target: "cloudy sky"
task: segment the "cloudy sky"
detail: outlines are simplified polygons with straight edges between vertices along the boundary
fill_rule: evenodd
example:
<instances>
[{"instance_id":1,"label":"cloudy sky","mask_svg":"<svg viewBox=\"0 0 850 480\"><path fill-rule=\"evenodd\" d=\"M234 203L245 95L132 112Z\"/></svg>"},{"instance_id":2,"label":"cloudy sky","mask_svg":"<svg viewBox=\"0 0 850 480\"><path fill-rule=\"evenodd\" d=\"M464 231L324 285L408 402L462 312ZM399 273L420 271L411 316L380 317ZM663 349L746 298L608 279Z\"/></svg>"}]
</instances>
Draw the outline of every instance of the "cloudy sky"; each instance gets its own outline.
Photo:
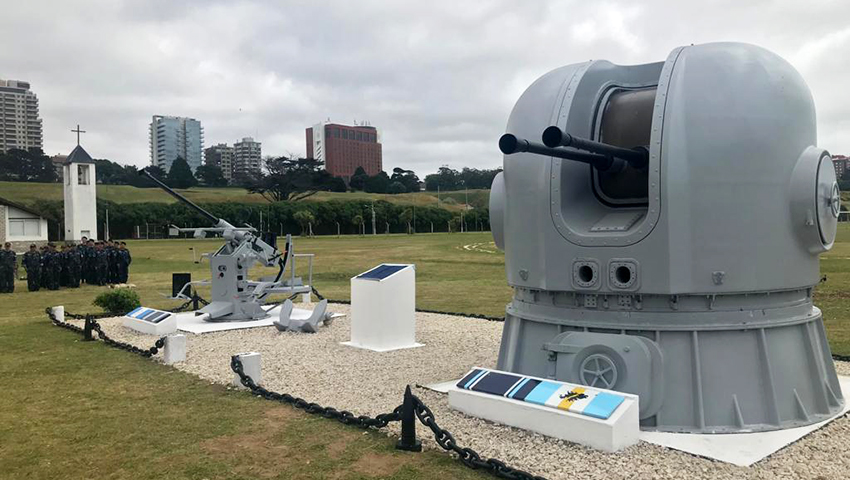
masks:
<instances>
[{"instance_id":1,"label":"cloudy sky","mask_svg":"<svg viewBox=\"0 0 850 480\"><path fill-rule=\"evenodd\" d=\"M740 41L762 45L789 60L807 80L817 105L820 145L834 153L850 154L850 0L836 0L568 1L397 1L262 1L96 0L52 1L4 1L0 23L0 78L28 80L39 98L47 154L68 153L76 141L71 129L78 123L84 128L83 144L93 156L141 166L149 163L148 126L153 114L188 116L202 120L206 146L252 135L262 142L264 155L305 154L304 128L328 118L341 123L368 121L382 130L385 171L397 166L414 169L421 177L441 166L492 168L502 163L496 144L515 100L536 77L560 65L602 58L621 64L662 61L675 46L716 41Z\"/></svg>"}]
</instances>

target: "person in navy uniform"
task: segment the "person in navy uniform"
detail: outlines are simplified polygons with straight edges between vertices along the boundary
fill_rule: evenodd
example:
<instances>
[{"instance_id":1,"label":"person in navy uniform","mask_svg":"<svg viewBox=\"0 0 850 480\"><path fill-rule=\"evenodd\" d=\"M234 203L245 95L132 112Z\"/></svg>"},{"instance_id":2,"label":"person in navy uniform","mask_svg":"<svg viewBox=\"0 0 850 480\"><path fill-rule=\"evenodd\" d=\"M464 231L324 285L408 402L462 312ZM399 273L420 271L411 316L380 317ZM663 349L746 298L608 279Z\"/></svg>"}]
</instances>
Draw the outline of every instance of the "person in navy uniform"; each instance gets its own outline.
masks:
<instances>
[{"instance_id":1,"label":"person in navy uniform","mask_svg":"<svg viewBox=\"0 0 850 480\"><path fill-rule=\"evenodd\" d=\"M132 260L130 252L126 247L126 242L120 242L118 249L118 257L117 261L118 267L118 283L127 283L129 274L129 265L131 264Z\"/></svg>"},{"instance_id":2,"label":"person in navy uniform","mask_svg":"<svg viewBox=\"0 0 850 480\"><path fill-rule=\"evenodd\" d=\"M47 245L43 245L40 249L40 257L41 263L39 283L40 284L40 288L44 289L48 288L48 274L47 265L48 249Z\"/></svg>"},{"instance_id":3,"label":"person in navy uniform","mask_svg":"<svg viewBox=\"0 0 850 480\"><path fill-rule=\"evenodd\" d=\"M82 236L80 244L76 247L80 258L80 279L81 283L87 283L88 275L88 268L87 263L88 259L87 255L88 245L88 239L86 236Z\"/></svg>"},{"instance_id":4,"label":"person in navy uniform","mask_svg":"<svg viewBox=\"0 0 850 480\"><path fill-rule=\"evenodd\" d=\"M45 261L45 266L47 270L47 288L50 290L58 290L60 285L60 278L62 269L61 262L61 254L56 249L55 244L49 242L48 247L48 252Z\"/></svg>"},{"instance_id":5,"label":"person in navy uniform","mask_svg":"<svg viewBox=\"0 0 850 480\"><path fill-rule=\"evenodd\" d=\"M87 247L84 253L86 269L85 268L86 283L92 285L98 285L97 278L96 260L97 254L94 240L90 239L87 242Z\"/></svg>"},{"instance_id":6,"label":"person in navy uniform","mask_svg":"<svg viewBox=\"0 0 850 480\"><path fill-rule=\"evenodd\" d=\"M0 293L13 293L14 289L15 274L17 267L17 259L16 254L11 248L11 242L6 242L2 250L0 250Z\"/></svg>"},{"instance_id":7,"label":"person in navy uniform","mask_svg":"<svg viewBox=\"0 0 850 480\"><path fill-rule=\"evenodd\" d=\"M96 245L95 264L96 272L96 285L107 285L108 281L109 267L109 253L105 250L103 242L98 242Z\"/></svg>"},{"instance_id":8,"label":"person in navy uniform","mask_svg":"<svg viewBox=\"0 0 850 480\"><path fill-rule=\"evenodd\" d=\"M22 263L27 273L27 286L29 291L38 291L40 287L41 282L42 258L35 244L30 244L30 250L24 254Z\"/></svg>"},{"instance_id":9,"label":"person in navy uniform","mask_svg":"<svg viewBox=\"0 0 850 480\"><path fill-rule=\"evenodd\" d=\"M80 253L77 246L72 245L66 252L66 266L68 270L68 286L71 288L79 288L81 277L81 260Z\"/></svg>"}]
</instances>

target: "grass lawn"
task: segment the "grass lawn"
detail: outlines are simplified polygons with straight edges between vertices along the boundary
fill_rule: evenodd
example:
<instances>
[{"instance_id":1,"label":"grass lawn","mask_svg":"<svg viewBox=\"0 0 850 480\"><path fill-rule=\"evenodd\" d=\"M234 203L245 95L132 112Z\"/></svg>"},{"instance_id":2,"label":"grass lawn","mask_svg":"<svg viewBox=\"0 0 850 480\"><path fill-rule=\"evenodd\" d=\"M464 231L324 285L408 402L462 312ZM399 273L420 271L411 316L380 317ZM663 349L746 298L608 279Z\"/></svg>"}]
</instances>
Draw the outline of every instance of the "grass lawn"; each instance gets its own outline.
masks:
<instances>
[{"instance_id":1,"label":"grass lawn","mask_svg":"<svg viewBox=\"0 0 850 480\"><path fill-rule=\"evenodd\" d=\"M423 206L441 206L454 210L460 210L465 202L475 207L487 207L489 200L489 190L471 190L467 192L443 192L439 196L434 192L421 192L392 195L361 192L319 192L304 201L350 200L384 200L395 204ZM63 196L62 183L0 182L0 196L19 203L28 204L38 199L62 201ZM139 188L123 185L97 185L98 198L122 204L148 202L173 203L177 201L159 188ZM259 194L252 194L242 188L207 188L197 187L178 191L190 200L200 203L214 203L229 202L267 204L267 200Z\"/></svg>"},{"instance_id":2,"label":"grass lawn","mask_svg":"<svg viewBox=\"0 0 850 480\"><path fill-rule=\"evenodd\" d=\"M208 383L176 370L109 347L100 342L82 343L74 334L51 326L43 312L46 306L63 304L69 312L95 311L90 302L104 288L86 287L74 290L27 292L25 281L18 281L14 295L0 295L0 454L0 478L209 478L482 478L447 456L435 453L407 454L394 451L394 441L378 433L367 433ZM315 253L314 280L320 292L332 299L348 299L350 277L380 262L411 262L417 264L417 305L421 308L502 316L511 291L505 284L503 254L492 247L488 233L295 239L297 253ZM220 241L184 239L128 242L134 257L130 275L146 306L174 307L159 294L170 292L170 272L191 272L194 279L208 278L208 263L192 264L192 247L199 253L213 251ZM850 226L842 224L834 250L823 256L822 271L829 279L818 287L815 300L823 310L833 353L850 354Z\"/></svg>"}]
</instances>

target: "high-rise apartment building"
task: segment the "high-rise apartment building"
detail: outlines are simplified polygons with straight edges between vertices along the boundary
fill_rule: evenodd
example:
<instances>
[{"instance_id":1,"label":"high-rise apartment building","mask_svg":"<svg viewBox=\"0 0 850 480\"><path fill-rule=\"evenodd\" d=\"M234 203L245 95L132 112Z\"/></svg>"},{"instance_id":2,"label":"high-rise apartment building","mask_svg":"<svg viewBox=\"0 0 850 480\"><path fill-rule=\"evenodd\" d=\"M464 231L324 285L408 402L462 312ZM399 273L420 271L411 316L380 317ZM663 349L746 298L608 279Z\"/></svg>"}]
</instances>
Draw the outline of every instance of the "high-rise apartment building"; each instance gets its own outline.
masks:
<instances>
[{"instance_id":1,"label":"high-rise apartment building","mask_svg":"<svg viewBox=\"0 0 850 480\"><path fill-rule=\"evenodd\" d=\"M222 170L223 177L230 183L233 176L233 166L234 148L226 144L218 144L204 150L205 164L217 166Z\"/></svg>"},{"instance_id":2,"label":"high-rise apartment building","mask_svg":"<svg viewBox=\"0 0 850 480\"><path fill-rule=\"evenodd\" d=\"M203 148L203 130L200 121L191 118L154 115L150 127L150 133L151 165L158 166L168 173L172 163L176 158L180 157L186 160L193 172L201 165Z\"/></svg>"},{"instance_id":3,"label":"high-rise apartment building","mask_svg":"<svg viewBox=\"0 0 850 480\"><path fill-rule=\"evenodd\" d=\"M850 157L842 155L833 155L832 159L836 175L836 177L840 180L842 179L847 171L850 170Z\"/></svg>"},{"instance_id":4,"label":"high-rise apartment building","mask_svg":"<svg viewBox=\"0 0 850 480\"><path fill-rule=\"evenodd\" d=\"M32 148L42 148L43 144L42 127L42 121L39 117L37 96L31 91L29 83L17 80L0 80L0 152L5 152L11 149L19 149L26 150Z\"/></svg>"},{"instance_id":5,"label":"high-rise apartment building","mask_svg":"<svg viewBox=\"0 0 850 480\"><path fill-rule=\"evenodd\" d=\"M332 175L349 179L358 167L362 167L368 175L372 176L382 171L382 154L381 135L379 130L372 126L351 126L324 122L306 129L307 157L323 161L326 169Z\"/></svg>"},{"instance_id":6,"label":"high-rise apartment building","mask_svg":"<svg viewBox=\"0 0 850 480\"><path fill-rule=\"evenodd\" d=\"M234 143L233 150L233 177L238 180L243 179L250 178L260 173L262 164L261 149L261 143L256 141L251 137L245 137L239 142Z\"/></svg>"}]
</instances>

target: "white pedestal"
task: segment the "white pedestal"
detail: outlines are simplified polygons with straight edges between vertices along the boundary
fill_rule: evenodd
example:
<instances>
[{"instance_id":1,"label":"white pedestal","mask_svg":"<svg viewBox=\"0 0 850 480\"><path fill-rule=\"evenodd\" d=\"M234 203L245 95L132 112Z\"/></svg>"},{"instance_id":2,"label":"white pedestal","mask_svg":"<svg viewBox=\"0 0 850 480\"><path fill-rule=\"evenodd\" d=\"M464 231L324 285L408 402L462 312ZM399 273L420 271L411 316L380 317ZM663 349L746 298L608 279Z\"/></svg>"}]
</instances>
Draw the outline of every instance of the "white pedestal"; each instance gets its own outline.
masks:
<instances>
[{"instance_id":1,"label":"white pedestal","mask_svg":"<svg viewBox=\"0 0 850 480\"><path fill-rule=\"evenodd\" d=\"M261 354L257 352L246 352L237 354L242 363L244 374L251 378L255 384L259 385L262 383L261 368ZM234 372L233 386L243 388L247 388L242 385L240 377Z\"/></svg>"},{"instance_id":2,"label":"white pedestal","mask_svg":"<svg viewBox=\"0 0 850 480\"><path fill-rule=\"evenodd\" d=\"M57 307L52 307L52 312L56 319L60 322L64 322L64 306L55 306Z\"/></svg>"},{"instance_id":3,"label":"white pedestal","mask_svg":"<svg viewBox=\"0 0 850 480\"><path fill-rule=\"evenodd\" d=\"M422 346L415 339L415 265L391 264L383 264L351 279L351 340L342 344L380 352Z\"/></svg>"},{"instance_id":4,"label":"white pedestal","mask_svg":"<svg viewBox=\"0 0 850 480\"><path fill-rule=\"evenodd\" d=\"M164 363L171 364L182 362L186 360L186 336L181 334L174 335L166 336L163 356Z\"/></svg>"},{"instance_id":5,"label":"white pedestal","mask_svg":"<svg viewBox=\"0 0 850 480\"><path fill-rule=\"evenodd\" d=\"M163 336L177 332L176 315L172 313L154 309L150 309L143 307L139 307L123 317L123 326L145 334Z\"/></svg>"},{"instance_id":6,"label":"white pedestal","mask_svg":"<svg viewBox=\"0 0 850 480\"><path fill-rule=\"evenodd\" d=\"M453 386L449 390L449 404L451 408L476 417L584 445L608 452L614 452L639 442L639 405L637 396L611 391L625 399L607 419L601 419L577 413L496 395L463 389Z\"/></svg>"}]
</instances>

